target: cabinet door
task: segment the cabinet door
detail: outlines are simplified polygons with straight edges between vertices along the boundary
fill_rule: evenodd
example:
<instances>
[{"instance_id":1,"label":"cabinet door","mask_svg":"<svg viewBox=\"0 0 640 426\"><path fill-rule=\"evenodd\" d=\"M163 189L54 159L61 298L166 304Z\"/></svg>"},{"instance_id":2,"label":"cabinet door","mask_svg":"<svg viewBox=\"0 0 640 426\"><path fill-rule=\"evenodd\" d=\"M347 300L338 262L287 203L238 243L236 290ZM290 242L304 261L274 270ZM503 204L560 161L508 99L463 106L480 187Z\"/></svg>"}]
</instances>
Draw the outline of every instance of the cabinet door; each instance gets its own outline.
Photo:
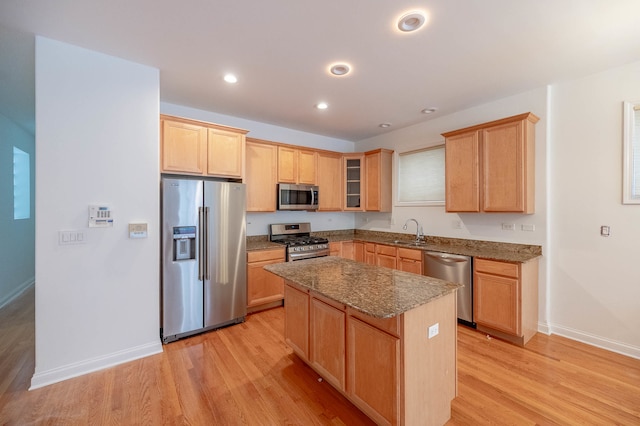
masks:
<instances>
[{"instance_id":1,"label":"cabinet door","mask_svg":"<svg viewBox=\"0 0 640 426\"><path fill-rule=\"evenodd\" d=\"M247 306L252 307L284 299L284 279L263 269L263 265L285 262L284 252L282 249L248 253L247 274Z\"/></svg>"},{"instance_id":2,"label":"cabinet door","mask_svg":"<svg viewBox=\"0 0 640 426\"><path fill-rule=\"evenodd\" d=\"M480 272L474 274L473 288L474 308L474 320L479 324L517 336L520 336L520 324L519 283L518 279L514 278L492 275Z\"/></svg>"},{"instance_id":3,"label":"cabinet door","mask_svg":"<svg viewBox=\"0 0 640 426\"><path fill-rule=\"evenodd\" d=\"M364 262L371 265L376 265L376 245L372 243L365 243L364 246Z\"/></svg>"},{"instance_id":4,"label":"cabinet door","mask_svg":"<svg viewBox=\"0 0 640 426\"><path fill-rule=\"evenodd\" d=\"M298 151L293 148L282 146L278 146L277 151L277 178L279 183L297 183L298 163Z\"/></svg>"},{"instance_id":5,"label":"cabinet door","mask_svg":"<svg viewBox=\"0 0 640 426\"><path fill-rule=\"evenodd\" d=\"M480 212L479 183L480 176L479 169L479 136L477 131L470 132L446 138L445 145L445 196L446 212Z\"/></svg>"},{"instance_id":6,"label":"cabinet door","mask_svg":"<svg viewBox=\"0 0 640 426\"><path fill-rule=\"evenodd\" d=\"M343 155L344 163L344 205L343 209L347 211L364 211L364 185L365 181L364 170L364 155L362 154Z\"/></svg>"},{"instance_id":7,"label":"cabinet door","mask_svg":"<svg viewBox=\"0 0 640 426\"><path fill-rule=\"evenodd\" d=\"M342 255L342 243L340 242L333 242L329 243L330 256L336 256L341 257Z\"/></svg>"},{"instance_id":8,"label":"cabinet door","mask_svg":"<svg viewBox=\"0 0 640 426\"><path fill-rule=\"evenodd\" d=\"M341 256L346 259L356 260L355 259L354 242L352 241L343 241L342 243L342 247Z\"/></svg>"},{"instance_id":9,"label":"cabinet door","mask_svg":"<svg viewBox=\"0 0 640 426\"><path fill-rule=\"evenodd\" d=\"M387 212L391 211L391 173L392 151L382 149L365 153L365 170L366 174L365 185L366 190L365 199L365 211L374 211Z\"/></svg>"},{"instance_id":10,"label":"cabinet door","mask_svg":"<svg viewBox=\"0 0 640 426\"><path fill-rule=\"evenodd\" d=\"M239 178L243 178L244 148L245 150L245 136L244 134L227 131L219 129L208 129L207 169L207 174L212 175Z\"/></svg>"},{"instance_id":11,"label":"cabinet door","mask_svg":"<svg viewBox=\"0 0 640 426\"><path fill-rule=\"evenodd\" d=\"M316 176L316 164L317 160L315 151L302 150L298 150L298 160L297 179L297 183L302 184L316 185L317 181Z\"/></svg>"},{"instance_id":12,"label":"cabinet door","mask_svg":"<svg viewBox=\"0 0 640 426\"><path fill-rule=\"evenodd\" d=\"M365 251L364 247L366 245L362 242L354 242L354 260L360 262L365 262Z\"/></svg>"},{"instance_id":13,"label":"cabinet door","mask_svg":"<svg viewBox=\"0 0 640 426\"><path fill-rule=\"evenodd\" d=\"M311 301L310 322L310 362L329 383L340 390L345 390L345 312L334 307L314 297Z\"/></svg>"},{"instance_id":14,"label":"cabinet door","mask_svg":"<svg viewBox=\"0 0 640 426\"><path fill-rule=\"evenodd\" d=\"M376 265L393 269L397 269L397 251L396 247L389 246L383 245L376 245Z\"/></svg>"},{"instance_id":15,"label":"cabinet door","mask_svg":"<svg viewBox=\"0 0 640 426\"><path fill-rule=\"evenodd\" d=\"M162 172L169 173L179 173L200 175L204 175L206 171L207 151L207 128L201 126L164 119L162 121Z\"/></svg>"},{"instance_id":16,"label":"cabinet door","mask_svg":"<svg viewBox=\"0 0 640 426\"><path fill-rule=\"evenodd\" d=\"M525 212L525 161L524 128L522 120L484 129L482 133L482 169L483 181L482 198L483 210L489 212Z\"/></svg>"},{"instance_id":17,"label":"cabinet door","mask_svg":"<svg viewBox=\"0 0 640 426\"><path fill-rule=\"evenodd\" d=\"M246 165L245 182L247 186L247 212L272 212L276 211L276 195L277 151L277 147L274 145L259 143L247 140L246 145Z\"/></svg>"},{"instance_id":18,"label":"cabinet door","mask_svg":"<svg viewBox=\"0 0 640 426\"><path fill-rule=\"evenodd\" d=\"M308 294L289 285L285 285L285 342L300 356L306 360L309 360L309 300L310 298Z\"/></svg>"},{"instance_id":19,"label":"cabinet door","mask_svg":"<svg viewBox=\"0 0 640 426\"><path fill-rule=\"evenodd\" d=\"M326 153L320 152L317 157L317 169L322 171L317 176L317 183L319 187L319 211L340 211L342 208L342 156L339 154Z\"/></svg>"},{"instance_id":20,"label":"cabinet door","mask_svg":"<svg viewBox=\"0 0 640 426\"><path fill-rule=\"evenodd\" d=\"M385 425L400 424L398 405L400 396L399 374L400 370L400 339L379 330L364 322L350 316L347 319L347 393L355 402L358 407L373 419L376 423Z\"/></svg>"}]
</instances>

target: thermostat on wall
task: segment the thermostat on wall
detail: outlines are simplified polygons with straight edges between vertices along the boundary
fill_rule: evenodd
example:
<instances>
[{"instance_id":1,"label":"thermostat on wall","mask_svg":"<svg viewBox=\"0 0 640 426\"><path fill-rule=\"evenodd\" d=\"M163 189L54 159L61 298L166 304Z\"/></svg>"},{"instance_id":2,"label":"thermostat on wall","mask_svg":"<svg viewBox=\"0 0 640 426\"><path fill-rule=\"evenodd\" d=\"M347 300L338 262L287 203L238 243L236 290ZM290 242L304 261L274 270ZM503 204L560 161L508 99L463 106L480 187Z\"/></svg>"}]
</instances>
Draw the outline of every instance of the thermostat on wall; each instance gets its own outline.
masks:
<instances>
[{"instance_id":1,"label":"thermostat on wall","mask_svg":"<svg viewBox=\"0 0 640 426\"><path fill-rule=\"evenodd\" d=\"M113 227L113 218L111 209L107 206L101 205L89 205L89 227Z\"/></svg>"},{"instance_id":2,"label":"thermostat on wall","mask_svg":"<svg viewBox=\"0 0 640 426\"><path fill-rule=\"evenodd\" d=\"M129 238L132 239L147 238L147 223L130 223L129 226Z\"/></svg>"}]
</instances>

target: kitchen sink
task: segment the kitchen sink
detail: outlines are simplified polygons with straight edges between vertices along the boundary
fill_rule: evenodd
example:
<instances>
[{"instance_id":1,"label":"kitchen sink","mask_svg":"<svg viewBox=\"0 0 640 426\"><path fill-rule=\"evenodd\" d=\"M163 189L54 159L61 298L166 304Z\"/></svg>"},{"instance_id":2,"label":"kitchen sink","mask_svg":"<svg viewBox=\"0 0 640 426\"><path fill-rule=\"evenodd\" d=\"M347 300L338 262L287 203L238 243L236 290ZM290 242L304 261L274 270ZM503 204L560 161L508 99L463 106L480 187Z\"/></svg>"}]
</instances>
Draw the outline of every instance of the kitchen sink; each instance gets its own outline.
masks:
<instances>
[{"instance_id":1,"label":"kitchen sink","mask_svg":"<svg viewBox=\"0 0 640 426\"><path fill-rule=\"evenodd\" d=\"M427 242L423 241L418 241L398 240L391 240L387 243L393 244L409 246L416 247L421 247L426 246L429 244Z\"/></svg>"}]
</instances>

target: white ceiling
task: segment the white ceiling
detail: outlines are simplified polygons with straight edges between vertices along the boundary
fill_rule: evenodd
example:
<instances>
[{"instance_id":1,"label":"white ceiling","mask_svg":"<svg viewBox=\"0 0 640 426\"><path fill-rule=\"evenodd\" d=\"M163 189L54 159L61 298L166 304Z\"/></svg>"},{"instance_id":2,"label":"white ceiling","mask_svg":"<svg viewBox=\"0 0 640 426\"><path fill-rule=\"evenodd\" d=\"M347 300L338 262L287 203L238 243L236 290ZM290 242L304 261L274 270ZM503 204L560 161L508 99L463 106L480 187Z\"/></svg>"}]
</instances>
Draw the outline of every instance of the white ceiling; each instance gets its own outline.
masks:
<instances>
[{"instance_id":1,"label":"white ceiling","mask_svg":"<svg viewBox=\"0 0 640 426\"><path fill-rule=\"evenodd\" d=\"M187 0L1 0L0 5L0 55L0 99L8 99L7 87L25 83L7 79L15 66L8 62L6 30L33 33L158 68L160 72L160 97L164 101L352 141L356 141L547 84L590 74L640 59L640 0L440 0L424 1L400 0ZM423 9L429 13L428 25L414 34L401 34L394 30L394 22L404 11ZM348 61L353 67L352 75L340 78L330 77L325 70L334 61ZM236 72L240 82L230 86L221 79L226 72ZM0 112L22 121L18 109L22 107L18 101L13 107ZM313 106L321 100L329 103L329 110L319 111ZM439 110L428 117L419 111L434 106ZM377 126L385 121L393 125L386 130Z\"/></svg>"}]
</instances>

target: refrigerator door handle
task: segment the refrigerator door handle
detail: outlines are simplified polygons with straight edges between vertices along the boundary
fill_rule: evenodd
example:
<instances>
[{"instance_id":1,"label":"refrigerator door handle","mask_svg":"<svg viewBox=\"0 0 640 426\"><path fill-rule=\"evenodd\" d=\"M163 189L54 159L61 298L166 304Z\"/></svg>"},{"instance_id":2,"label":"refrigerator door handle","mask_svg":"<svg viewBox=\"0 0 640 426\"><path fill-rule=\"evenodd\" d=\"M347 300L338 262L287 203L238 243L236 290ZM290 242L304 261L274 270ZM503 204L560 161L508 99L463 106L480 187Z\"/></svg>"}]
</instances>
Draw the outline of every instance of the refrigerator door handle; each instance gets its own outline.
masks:
<instances>
[{"instance_id":1,"label":"refrigerator door handle","mask_svg":"<svg viewBox=\"0 0 640 426\"><path fill-rule=\"evenodd\" d=\"M203 261L204 269L204 280L210 280L210 270L208 249L209 243L208 239L209 235L209 207L204 207L204 215L203 238L203 250L204 254Z\"/></svg>"},{"instance_id":2,"label":"refrigerator door handle","mask_svg":"<svg viewBox=\"0 0 640 426\"><path fill-rule=\"evenodd\" d=\"M203 282L205 273L204 268L204 244L205 234L203 231L205 221L204 218L204 207L198 207L198 218L199 224L198 228L200 232L198 236L199 239L198 244L198 280Z\"/></svg>"}]
</instances>

